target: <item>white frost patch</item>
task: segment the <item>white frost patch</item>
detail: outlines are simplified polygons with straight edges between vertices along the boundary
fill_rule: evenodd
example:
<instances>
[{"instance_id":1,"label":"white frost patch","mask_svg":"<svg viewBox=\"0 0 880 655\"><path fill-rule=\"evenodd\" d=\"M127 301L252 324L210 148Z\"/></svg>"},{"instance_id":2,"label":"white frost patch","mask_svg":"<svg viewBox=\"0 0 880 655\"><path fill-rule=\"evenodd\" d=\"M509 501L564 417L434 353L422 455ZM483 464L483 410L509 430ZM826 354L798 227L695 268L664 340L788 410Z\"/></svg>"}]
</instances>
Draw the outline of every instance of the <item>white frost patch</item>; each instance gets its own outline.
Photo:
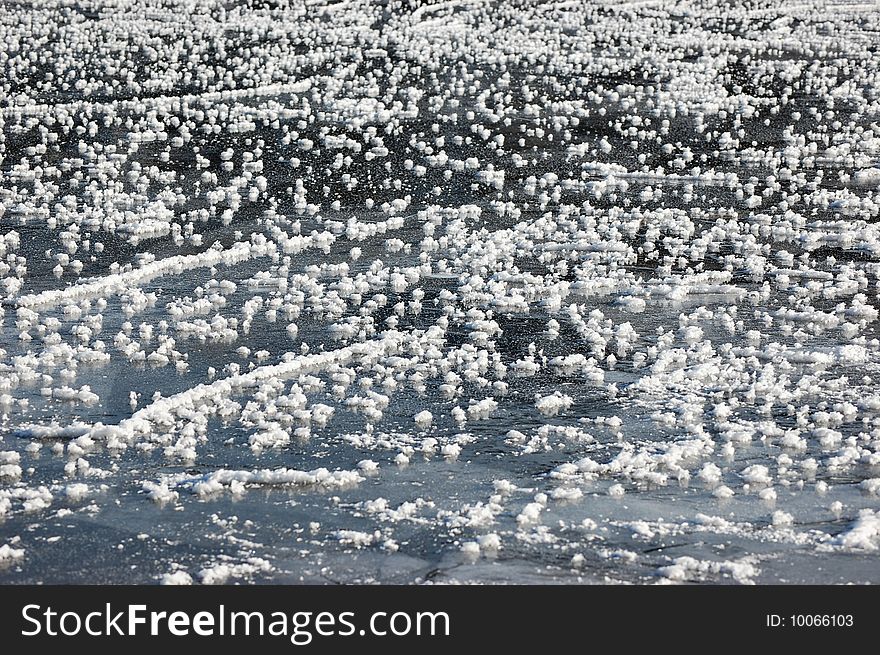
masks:
<instances>
[{"instance_id":1,"label":"white frost patch","mask_svg":"<svg viewBox=\"0 0 880 655\"><path fill-rule=\"evenodd\" d=\"M29 513L35 513L48 508L51 504L53 499L53 495L48 488L42 485L34 488L30 487L26 487L22 485L9 488L4 488L0 487L0 516L7 514L11 511L14 501L20 502L22 510Z\"/></svg>"},{"instance_id":2,"label":"white frost patch","mask_svg":"<svg viewBox=\"0 0 880 655\"><path fill-rule=\"evenodd\" d=\"M227 470L223 469L201 476L186 478L178 481L179 486L189 488L192 493L201 496L206 496L224 491L239 492L250 486L316 487L327 490L348 488L357 484L364 479L358 472L349 470L330 471L324 467L310 471L284 468L249 471L245 470Z\"/></svg>"},{"instance_id":3,"label":"white frost patch","mask_svg":"<svg viewBox=\"0 0 880 655\"><path fill-rule=\"evenodd\" d=\"M622 484L616 483L608 488L607 495L614 497L621 497L625 495L626 491Z\"/></svg>"},{"instance_id":4,"label":"white frost patch","mask_svg":"<svg viewBox=\"0 0 880 655\"><path fill-rule=\"evenodd\" d=\"M25 553L25 549L14 548L7 544L3 544L0 548L0 564L6 564L23 558Z\"/></svg>"},{"instance_id":5,"label":"white frost patch","mask_svg":"<svg viewBox=\"0 0 880 655\"><path fill-rule=\"evenodd\" d=\"M359 343L336 350L315 354L299 355L287 354L281 363L256 367L246 373L236 372L228 377L217 380L209 384L201 384L171 396L158 398L115 426L97 424L91 427L89 434L92 438L106 441L111 448L126 444L151 433L157 427L173 425L175 417L180 415L191 416L194 410L211 408L215 411L221 411L229 396L242 390L255 388L266 382L284 380L321 371L334 366L341 366L356 358L379 357L397 349L405 336L398 332L389 332L374 341ZM481 410L487 410L486 415L498 405L491 398L479 403Z\"/></svg>"},{"instance_id":6,"label":"white frost patch","mask_svg":"<svg viewBox=\"0 0 880 655\"><path fill-rule=\"evenodd\" d=\"M142 484L142 490L146 492L149 499L161 505L167 503L177 500L179 493L169 488L165 482L158 483L150 481L144 481Z\"/></svg>"},{"instance_id":7,"label":"white frost patch","mask_svg":"<svg viewBox=\"0 0 880 655\"><path fill-rule=\"evenodd\" d=\"M847 550L864 551L874 552L880 549L880 512L868 509L863 509L856 520L843 532L838 535L832 540L831 544Z\"/></svg>"},{"instance_id":8,"label":"white frost patch","mask_svg":"<svg viewBox=\"0 0 880 655\"><path fill-rule=\"evenodd\" d=\"M368 474L375 474L379 469L379 465L375 462L369 459L365 459L358 462L357 466L363 473Z\"/></svg>"},{"instance_id":9,"label":"white frost patch","mask_svg":"<svg viewBox=\"0 0 880 655\"><path fill-rule=\"evenodd\" d=\"M481 400L470 404L467 410L467 417L472 420L484 419L489 417L495 410L498 406L498 402L491 398L485 398Z\"/></svg>"},{"instance_id":10,"label":"white frost patch","mask_svg":"<svg viewBox=\"0 0 880 655\"><path fill-rule=\"evenodd\" d=\"M740 477L747 482L751 484L766 485L772 483L772 478L770 475L768 467L760 464L753 464L740 471Z\"/></svg>"},{"instance_id":11,"label":"white frost patch","mask_svg":"<svg viewBox=\"0 0 880 655\"><path fill-rule=\"evenodd\" d=\"M794 523L794 519L792 515L788 513L781 510L778 510L772 513L771 521L774 526L790 526Z\"/></svg>"},{"instance_id":12,"label":"white frost patch","mask_svg":"<svg viewBox=\"0 0 880 655\"><path fill-rule=\"evenodd\" d=\"M430 411L424 410L414 415L414 420L417 426L423 429L428 427L432 424L433 416Z\"/></svg>"},{"instance_id":13,"label":"white frost patch","mask_svg":"<svg viewBox=\"0 0 880 655\"><path fill-rule=\"evenodd\" d=\"M88 496L90 492L89 485L82 483L73 483L67 485L64 490L65 496L70 500L76 502L82 500Z\"/></svg>"},{"instance_id":14,"label":"white frost patch","mask_svg":"<svg viewBox=\"0 0 880 655\"><path fill-rule=\"evenodd\" d=\"M198 572L198 577L202 584L211 585L224 584L231 579L246 578L252 577L254 574L270 572L273 568L267 560L257 557L252 557L241 563L234 564L220 563L205 568Z\"/></svg>"},{"instance_id":15,"label":"white frost patch","mask_svg":"<svg viewBox=\"0 0 880 655\"><path fill-rule=\"evenodd\" d=\"M479 557L481 551L481 547L479 543L475 541L468 541L462 543L460 547L461 552L467 557L471 558L475 558Z\"/></svg>"},{"instance_id":16,"label":"white frost patch","mask_svg":"<svg viewBox=\"0 0 880 655\"><path fill-rule=\"evenodd\" d=\"M338 530L333 533L334 537L339 543L359 549L367 547L380 540L383 537L379 531L371 533L353 530Z\"/></svg>"},{"instance_id":17,"label":"white frost patch","mask_svg":"<svg viewBox=\"0 0 880 655\"><path fill-rule=\"evenodd\" d=\"M516 519L518 524L522 527L538 523L540 520L540 514L544 509L544 505L538 502L533 502L527 504L517 516Z\"/></svg>"},{"instance_id":18,"label":"white frost patch","mask_svg":"<svg viewBox=\"0 0 880 655\"><path fill-rule=\"evenodd\" d=\"M722 500L731 498L735 495L734 491L725 485L721 485L713 491L713 496Z\"/></svg>"},{"instance_id":19,"label":"white frost patch","mask_svg":"<svg viewBox=\"0 0 880 655\"><path fill-rule=\"evenodd\" d=\"M535 406L542 415L549 417L554 416L561 412L569 409L573 403L573 399L569 396L561 393L555 390L552 394L545 396L536 396Z\"/></svg>"},{"instance_id":20,"label":"white frost patch","mask_svg":"<svg viewBox=\"0 0 880 655\"><path fill-rule=\"evenodd\" d=\"M221 247L213 248L201 253L192 255L174 255L162 260L154 261L127 272L113 274L72 285L63 289L48 290L37 294L19 296L16 303L20 307L44 309L55 306L67 301L79 301L85 299L99 297L103 298L122 293L131 288L141 286L158 277L171 274L178 274L196 268L206 268L221 264L230 265L269 254L276 249L275 243L255 244L240 241L226 250Z\"/></svg>"},{"instance_id":21,"label":"white frost patch","mask_svg":"<svg viewBox=\"0 0 880 655\"><path fill-rule=\"evenodd\" d=\"M720 576L730 578L741 584L754 584L752 579L760 573L754 556L749 556L736 560L717 562L718 561L701 560L688 556L674 558L672 565L661 567L657 570L658 575L672 582L697 581L704 580L709 576Z\"/></svg>"},{"instance_id":22,"label":"white frost patch","mask_svg":"<svg viewBox=\"0 0 880 655\"><path fill-rule=\"evenodd\" d=\"M477 540L481 549L485 551L497 551L501 549L502 543L500 536L496 533L488 533L490 534L481 535Z\"/></svg>"},{"instance_id":23,"label":"white frost patch","mask_svg":"<svg viewBox=\"0 0 880 655\"><path fill-rule=\"evenodd\" d=\"M162 575L159 581L160 585L172 586L193 585L193 579L191 575L185 571L180 570L169 573L166 573Z\"/></svg>"},{"instance_id":24,"label":"white frost patch","mask_svg":"<svg viewBox=\"0 0 880 655\"><path fill-rule=\"evenodd\" d=\"M0 464L0 480L18 480L22 474L22 468L17 464Z\"/></svg>"},{"instance_id":25,"label":"white frost patch","mask_svg":"<svg viewBox=\"0 0 880 655\"><path fill-rule=\"evenodd\" d=\"M721 480L722 474L722 470L715 464L711 462L707 462L703 466L698 474L699 478L708 484L716 484Z\"/></svg>"}]
</instances>

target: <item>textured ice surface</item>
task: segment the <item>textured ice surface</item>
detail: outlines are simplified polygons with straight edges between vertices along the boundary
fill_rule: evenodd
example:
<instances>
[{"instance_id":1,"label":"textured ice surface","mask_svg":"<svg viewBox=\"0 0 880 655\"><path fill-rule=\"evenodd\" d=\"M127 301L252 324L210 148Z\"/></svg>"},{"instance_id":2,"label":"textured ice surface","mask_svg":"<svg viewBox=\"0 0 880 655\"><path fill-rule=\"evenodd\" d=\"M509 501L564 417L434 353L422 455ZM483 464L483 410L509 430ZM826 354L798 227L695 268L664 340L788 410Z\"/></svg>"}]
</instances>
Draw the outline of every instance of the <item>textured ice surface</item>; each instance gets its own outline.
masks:
<instances>
[{"instance_id":1,"label":"textured ice surface","mask_svg":"<svg viewBox=\"0 0 880 655\"><path fill-rule=\"evenodd\" d=\"M0 4L0 297L0 582L249 583L253 582L794 583L880 582L880 401L877 328L880 269L880 61L876 46L880 17L873 4L742 2L349 2L78 0Z\"/></svg>"}]
</instances>

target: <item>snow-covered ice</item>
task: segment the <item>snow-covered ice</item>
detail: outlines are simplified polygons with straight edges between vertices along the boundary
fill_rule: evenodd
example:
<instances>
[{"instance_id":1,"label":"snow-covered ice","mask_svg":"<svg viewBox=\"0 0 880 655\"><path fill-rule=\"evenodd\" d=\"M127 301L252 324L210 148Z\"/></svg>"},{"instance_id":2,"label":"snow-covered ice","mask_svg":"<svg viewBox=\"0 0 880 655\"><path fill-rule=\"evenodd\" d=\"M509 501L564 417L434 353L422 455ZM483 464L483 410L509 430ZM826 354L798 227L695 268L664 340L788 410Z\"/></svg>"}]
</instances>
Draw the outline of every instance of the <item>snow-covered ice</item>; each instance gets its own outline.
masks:
<instances>
[{"instance_id":1,"label":"snow-covered ice","mask_svg":"<svg viewBox=\"0 0 880 655\"><path fill-rule=\"evenodd\" d=\"M390 582L877 583L880 540L880 55L875 46L880 14L864 4L693 1L622 4L586 2L254 1L49 1L0 4L3 71L0 87L0 581L219 584L250 582Z\"/></svg>"}]
</instances>

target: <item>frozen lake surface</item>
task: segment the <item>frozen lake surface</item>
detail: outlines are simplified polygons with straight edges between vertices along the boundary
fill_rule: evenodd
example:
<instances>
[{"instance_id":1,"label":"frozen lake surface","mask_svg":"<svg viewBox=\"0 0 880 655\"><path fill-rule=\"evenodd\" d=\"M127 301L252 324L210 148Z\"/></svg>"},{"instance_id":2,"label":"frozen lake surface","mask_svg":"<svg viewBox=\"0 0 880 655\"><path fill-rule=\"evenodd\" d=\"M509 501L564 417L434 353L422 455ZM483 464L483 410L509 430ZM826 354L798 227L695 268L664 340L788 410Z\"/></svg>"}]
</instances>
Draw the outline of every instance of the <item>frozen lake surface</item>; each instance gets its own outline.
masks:
<instances>
[{"instance_id":1,"label":"frozen lake surface","mask_svg":"<svg viewBox=\"0 0 880 655\"><path fill-rule=\"evenodd\" d=\"M880 343L877 332L880 255L880 13L875 2L486 2L197 0L11 1L0 3L0 577L4 583L880 583Z\"/></svg>"}]
</instances>

